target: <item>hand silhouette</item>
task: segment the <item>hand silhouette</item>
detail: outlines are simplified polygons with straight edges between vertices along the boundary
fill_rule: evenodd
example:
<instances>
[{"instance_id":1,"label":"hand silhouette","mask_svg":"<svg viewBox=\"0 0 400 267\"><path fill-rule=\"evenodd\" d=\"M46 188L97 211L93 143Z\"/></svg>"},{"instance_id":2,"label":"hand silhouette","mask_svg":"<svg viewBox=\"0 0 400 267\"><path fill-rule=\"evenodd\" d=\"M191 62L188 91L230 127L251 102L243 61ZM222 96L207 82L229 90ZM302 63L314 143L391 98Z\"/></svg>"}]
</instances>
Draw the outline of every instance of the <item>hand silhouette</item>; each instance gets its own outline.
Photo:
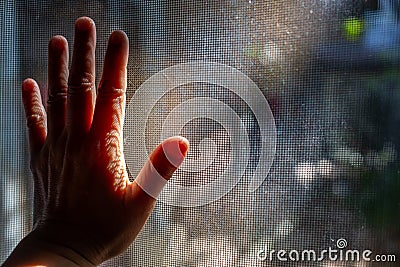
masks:
<instances>
[{"instance_id":1,"label":"hand silhouette","mask_svg":"<svg viewBox=\"0 0 400 267\"><path fill-rule=\"evenodd\" d=\"M102 76L96 97L95 80L95 54L96 32L94 23L90 18L82 17L77 20L75 26L75 40L70 73L68 69L68 44L63 36L54 36L49 43L48 76L48 103L46 111L42 103L39 87L33 79L26 79L22 86L22 93L29 133L31 168L34 178L35 192L34 229L17 247L5 263L5 266L23 265L72 266L76 265L85 266L96 265L122 252L130 245L145 223L155 204L156 200L144 192L135 181L129 181L122 148L122 130L124 118L126 81L128 54L128 40L124 32L116 31L111 34L108 43ZM153 168L147 168L139 174L141 180L151 183L151 177L158 174L168 180L183 160L188 148L188 141L181 137L171 137L158 146L149 157Z\"/></svg>"}]
</instances>

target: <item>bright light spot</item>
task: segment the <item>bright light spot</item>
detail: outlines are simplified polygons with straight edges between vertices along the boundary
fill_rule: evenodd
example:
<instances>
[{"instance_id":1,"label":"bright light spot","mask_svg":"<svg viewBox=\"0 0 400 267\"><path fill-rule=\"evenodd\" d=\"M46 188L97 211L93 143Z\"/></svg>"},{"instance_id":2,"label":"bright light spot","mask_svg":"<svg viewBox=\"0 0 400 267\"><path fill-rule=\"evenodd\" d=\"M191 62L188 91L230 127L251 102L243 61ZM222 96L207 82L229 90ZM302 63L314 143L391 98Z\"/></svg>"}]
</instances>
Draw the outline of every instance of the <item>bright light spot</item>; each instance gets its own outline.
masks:
<instances>
[{"instance_id":1,"label":"bright light spot","mask_svg":"<svg viewBox=\"0 0 400 267\"><path fill-rule=\"evenodd\" d=\"M293 224L290 220L286 219L285 219L281 221L276 225L275 231L276 235L285 237L292 233L294 229L294 225Z\"/></svg>"},{"instance_id":2,"label":"bright light spot","mask_svg":"<svg viewBox=\"0 0 400 267\"><path fill-rule=\"evenodd\" d=\"M365 262L359 262L355 264L354 267L365 267L370 266Z\"/></svg>"},{"instance_id":3,"label":"bright light spot","mask_svg":"<svg viewBox=\"0 0 400 267\"><path fill-rule=\"evenodd\" d=\"M342 267L345 266L341 263L330 262L326 262L322 264L321 267Z\"/></svg>"},{"instance_id":4,"label":"bright light spot","mask_svg":"<svg viewBox=\"0 0 400 267\"><path fill-rule=\"evenodd\" d=\"M233 264L237 258L237 253L235 248L227 238L219 237L215 240L210 240L206 238L199 238L191 242L190 243L190 251L194 252L192 256L194 263L197 259L200 254L203 259L196 265L200 267L213 266L233 266Z\"/></svg>"},{"instance_id":5,"label":"bright light spot","mask_svg":"<svg viewBox=\"0 0 400 267\"><path fill-rule=\"evenodd\" d=\"M397 158L398 153L397 152L393 143L385 143L385 144L380 154L381 154L381 157L385 158L389 163L394 162Z\"/></svg>"},{"instance_id":6,"label":"bright light spot","mask_svg":"<svg viewBox=\"0 0 400 267\"><path fill-rule=\"evenodd\" d=\"M380 152L372 151L365 155L365 161L366 165L375 169L379 170L383 170L388 164L393 162L396 161L398 154L393 144L391 143L386 143Z\"/></svg>"},{"instance_id":7,"label":"bright light spot","mask_svg":"<svg viewBox=\"0 0 400 267\"><path fill-rule=\"evenodd\" d=\"M332 174L333 169L333 165L329 160L323 159L325 160L321 160L316 164L316 168L318 172L321 176L328 176Z\"/></svg>"},{"instance_id":8,"label":"bright light spot","mask_svg":"<svg viewBox=\"0 0 400 267\"><path fill-rule=\"evenodd\" d=\"M306 187L308 187L313 180L314 180L316 172L316 170L315 166L311 163L301 163L297 165L295 168L295 174L297 179L300 184Z\"/></svg>"},{"instance_id":9,"label":"bright light spot","mask_svg":"<svg viewBox=\"0 0 400 267\"><path fill-rule=\"evenodd\" d=\"M340 161L351 165L355 167L361 167L363 163L363 156L358 152L352 150L352 149L345 147L341 147L337 148L333 155L336 159Z\"/></svg>"},{"instance_id":10,"label":"bright light spot","mask_svg":"<svg viewBox=\"0 0 400 267\"><path fill-rule=\"evenodd\" d=\"M257 267L261 267L265 266L262 261L258 260L254 255L257 255L257 250L256 252L252 254L248 254L246 255L242 258L237 266L248 266Z\"/></svg>"},{"instance_id":11,"label":"bright light spot","mask_svg":"<svg viewBox=\"0 0 400 267\"><path fill-rule=\"evenodd\" d=\"M282 52L279 47L275 43L271 42L267 42L264 46L262 53L260 55L259 59L263 65L268 66L274 64L280 64L283 60L283 56Z\"/></svg>"},{"instance_id":12,"label":"bright light spot","mask_svg":"<svg viewBox=\"0 0 400 267\"><path fill-rule=\"evenodd\" d=\"M366 165L373 168L377 170L383 170L386 166L387 163L380 157L378 152L372 151L374 152L369 152L369 153L365 155L365 161Z\"/></svg>"}]
</instances>

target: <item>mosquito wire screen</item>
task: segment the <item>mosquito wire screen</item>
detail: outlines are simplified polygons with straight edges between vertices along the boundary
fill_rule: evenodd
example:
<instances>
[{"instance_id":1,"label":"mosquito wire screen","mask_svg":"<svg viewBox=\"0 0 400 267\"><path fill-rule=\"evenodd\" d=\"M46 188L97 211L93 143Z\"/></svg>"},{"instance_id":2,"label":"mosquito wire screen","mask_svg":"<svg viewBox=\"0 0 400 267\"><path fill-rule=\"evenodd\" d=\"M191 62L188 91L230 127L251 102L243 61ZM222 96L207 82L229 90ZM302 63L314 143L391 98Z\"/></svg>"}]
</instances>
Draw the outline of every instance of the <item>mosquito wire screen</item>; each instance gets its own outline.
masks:
<instances>
[{"instance_id":1,"label":"mosquito wire screen","mask_svg":"<svg viewBox=\"0 0 400 267\"><path fill-rule=\"evenodd\" d=\"M192 143L187 159L167 186L142 232L124 254L103 264L107 266L381 266L398 266L400 259L400 161L400 0L321 0L291 1L282 0L166 1L12 1L2 0L0 4L0 101L1 147L0 212L0 262L4 261L21 238L31 230L33 192L29 161L28 143L20 93L21 81L27 77L34 77L43 89L47 86L47 43L50 37L57 34L63 35L72 43L74 21L81 16L88 16L94 19L97 29L97 69L101 69L108 35L115 29L125 30L130 40L130 54L128 66L128 98L124 136L127 166L134 177L142 161L162 138L180 133Z\"/></svg>"}]
</instances>

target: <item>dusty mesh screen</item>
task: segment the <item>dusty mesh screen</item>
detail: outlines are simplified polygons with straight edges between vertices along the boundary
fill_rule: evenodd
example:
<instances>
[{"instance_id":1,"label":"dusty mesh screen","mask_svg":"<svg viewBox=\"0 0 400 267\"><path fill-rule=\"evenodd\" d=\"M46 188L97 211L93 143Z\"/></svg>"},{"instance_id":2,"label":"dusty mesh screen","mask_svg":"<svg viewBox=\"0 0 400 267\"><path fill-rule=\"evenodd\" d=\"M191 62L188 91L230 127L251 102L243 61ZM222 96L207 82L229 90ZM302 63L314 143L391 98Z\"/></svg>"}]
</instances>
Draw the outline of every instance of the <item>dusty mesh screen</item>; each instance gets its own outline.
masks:
<instances>
[{"instance_id":1,"label":"dusty mesh screen","mask_svg":"<svg viewBox=\"0 0 400 267\"><path fill-rule=\"evenodd\" d=\"M18 242L31 228L33 194L26 131L20 93L20 82L27 77L34 77L42 88L47 86L47 42L52 35L63 34L72 45L74 20L83 15L93 17L97 27L97 75L99 75L109 33L116 29L123 29L130 37L130 55L128 69L128 103L143 82L171 67L192 62L232 68L255 84L269 105L252 109L248 100L226 87L208 82L210 77L221 77L223 72L199 72L197 79L171 88L151 106L148 115L138 118L145 121L143 135L127 137L128 146L140 142L148 152L161 140L166 119L172 124L184 113L186 118L178 133L187 137L192 145L188 157L193 162L176 173L173 183L183 188L201 187L219 180L227 167L240 178L227 192L201 205L178 205L171 205L170 201L159 202L143 230L134 243L123 255L102 264L106 266L376 266L378 260L386 261L382 266L397 266L400 256L400 170L399 165L400 133L400 4L398 0L319 0L297 1L276 0L266 1L142 1L0 1L1 44L0 55L1 164L0 195L0 262L4 261ZM191 100L214 99L222 107L229 107L241 123L234 123L222 108L216 108L205 117L198 105L190 105ZM274 126L276 151L272 161L263 161L263 141L272 142L273 138L262 139ZM248 189L258 167L266 177L253 191ZM342 261L321 252L330 248L343 253ZM260 110L270 111L273 116L264 121L256 117ZM359 251L360 260L345 258L347 250ZM240 148L233 137L245 132L247 143L240 142ZM188 198L183 193L172 190L168 195L176 199ZM316 258L301 258L305 251L315 251ZM247 90L247 98L260 99L253 91ZM157 93L150 90L145 93L145 102ZM362 253L370 249L369 262L363 260ZM215 193L222 191L223 182L214 185ZM126 127L136 128L128 118Z\"/></svg>"}]
</instances>

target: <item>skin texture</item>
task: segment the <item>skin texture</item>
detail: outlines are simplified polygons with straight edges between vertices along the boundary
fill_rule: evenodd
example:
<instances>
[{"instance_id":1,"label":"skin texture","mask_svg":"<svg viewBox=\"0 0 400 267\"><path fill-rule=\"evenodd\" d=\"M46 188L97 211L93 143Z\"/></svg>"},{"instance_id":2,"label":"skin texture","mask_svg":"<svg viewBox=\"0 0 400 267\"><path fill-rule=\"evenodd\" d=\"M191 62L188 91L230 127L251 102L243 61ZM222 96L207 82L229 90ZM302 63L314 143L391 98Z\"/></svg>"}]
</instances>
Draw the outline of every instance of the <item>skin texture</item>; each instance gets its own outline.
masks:
<instances>
[{"instance_id":1,"label":"skin texture","mask_svg":"<svg viewBox=\"0 0 400 267\"><path fill-rule=\"evenodd\" d=\"M63 36L54 36L49 43L48 77L48 102L45 110L37 83L32 79L26 79L21 87L29 134L31 162L35 191L34 216L34 227L31 233L22 240L4 264L4 266L32 266L36 265L55 266L89 266L96 265L121 253L130 245L144 225L155 204L156 200L145 193L135 182L129 181L122 149L122 129L124 118L128 49L128 39L123 31L115 31L110 36L104 62L104 68L96 97L95 80L95 54L96 32L94 23L90 18L82 17L77 20L75 26L75 40L70 71L68 69L68 43ZM177 168L176 164L170 164L162 148L169 147L168 155L176 158L181 164L188 148L188 141L181 137L172 137L160 144L152 153L149 159L159 174L168 180Z\"/></svg>"}]
</instances>

